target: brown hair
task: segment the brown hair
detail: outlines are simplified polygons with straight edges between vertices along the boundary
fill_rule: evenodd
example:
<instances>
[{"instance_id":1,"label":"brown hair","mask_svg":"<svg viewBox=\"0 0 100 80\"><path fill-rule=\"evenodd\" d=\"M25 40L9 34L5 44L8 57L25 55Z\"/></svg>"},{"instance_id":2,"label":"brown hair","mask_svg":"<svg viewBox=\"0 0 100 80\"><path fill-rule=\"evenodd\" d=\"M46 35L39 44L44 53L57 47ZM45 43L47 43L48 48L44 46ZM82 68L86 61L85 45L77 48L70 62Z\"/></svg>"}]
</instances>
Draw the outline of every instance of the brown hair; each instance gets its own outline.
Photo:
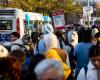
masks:
<instances>
[{"instance_id":1,"label":"brown hair","mask_svg":"<svg viewBox=\"0 0 100 80\"><path fill-rule=\"evenodd\" d=\"M3 79L17 80L20 80L21 72L21 67L20 63L17 59L17 58L10 56L8 57L0 58L0 75L2 75Z\"/></svg>"}]
</instances>

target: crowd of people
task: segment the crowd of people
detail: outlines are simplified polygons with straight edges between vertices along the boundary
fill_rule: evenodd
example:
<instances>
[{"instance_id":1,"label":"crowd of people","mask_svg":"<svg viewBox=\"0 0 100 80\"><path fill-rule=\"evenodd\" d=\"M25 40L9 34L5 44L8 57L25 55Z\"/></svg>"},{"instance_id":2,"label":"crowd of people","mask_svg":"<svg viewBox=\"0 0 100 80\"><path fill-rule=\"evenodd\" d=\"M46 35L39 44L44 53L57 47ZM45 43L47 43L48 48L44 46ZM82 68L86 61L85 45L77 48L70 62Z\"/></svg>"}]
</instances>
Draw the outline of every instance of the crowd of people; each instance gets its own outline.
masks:
<instances>
[{"instance_id":1,"label":"crowd of people","mask_svg":"<svg viewBox=\"0 0 100 80\"><path fill-rule=\"evenodd\" d=\"M32 32L31 36L27 34L25 34L21 39L19 33L15 32L12 32L11 35L11 42L6 42L2 45L0 45L0 80L100 80L100 36L100 28L95 26L91 28L81 27L76 30L72 29L63 30L59 31L54 30L53 26L52 25L47 23L42 26L42 32Z\"/></svg>"}]
</instances>

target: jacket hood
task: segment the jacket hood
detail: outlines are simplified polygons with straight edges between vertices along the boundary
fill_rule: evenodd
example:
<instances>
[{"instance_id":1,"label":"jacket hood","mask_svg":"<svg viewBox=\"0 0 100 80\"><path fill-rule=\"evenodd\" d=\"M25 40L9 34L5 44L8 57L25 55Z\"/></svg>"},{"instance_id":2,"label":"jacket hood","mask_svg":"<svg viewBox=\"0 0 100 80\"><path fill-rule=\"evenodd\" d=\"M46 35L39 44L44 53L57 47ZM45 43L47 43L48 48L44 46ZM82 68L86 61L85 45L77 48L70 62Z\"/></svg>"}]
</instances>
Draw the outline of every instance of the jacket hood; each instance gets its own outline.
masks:
<instances>
[{"instance_id":1,"label":"jacket hood","mask_svg":"<svg viewBox=\"0 0 100 80\"><path fill-rule=\"evenodd\" d=\"M70 68L65 64L58 54L57 51L53 50L55 49L50 49L45 53L45 57L48 59L51 59L56 60L61 62L64 70L64 75L65 79L63 80L66 80L70 74L71 72Z\"/></svg>"},{"instance_id":2,"label":"jacket hood","mask_svg":"<svg viewBox=\"0 0 100 80\"><path fill-rule=\"evenodd\" d=\"M8 51L4 46L0 45L0 57L7 57L9 55Z\"/></svg>"},{"instance_id":3,"label":"jacket hood","mask_svg":"<svg viewBox=\"0 0 100 80\"><path fill-rule=\"evenodd\" d=\"M75 47L78 42L78 35L76 31L72 30L73 31L69 31L68 34L68 40L69 44L70 44Z\"/></svg>"},{"instance_id":4,"label":"jacket hood","mask_svg":"<svg viewBox=\"0 0 100 80\"><path fill-rule=\"evenodd\" d=\"M53 33L54 31L53 26L52 25L47 23L48 24L43 25L42 28L42 33L44 34Z\"/></svg>"},{"instance_id":5,"label":"jacket hood","mask_svg":"<svg viewBox=\"0 0 100 80\"><path fill-rule=\"evenodd\" d=\"M100 31L96 28L93 28L91 36L92 35L93 36Z\"/></svg>"}]
</instances>

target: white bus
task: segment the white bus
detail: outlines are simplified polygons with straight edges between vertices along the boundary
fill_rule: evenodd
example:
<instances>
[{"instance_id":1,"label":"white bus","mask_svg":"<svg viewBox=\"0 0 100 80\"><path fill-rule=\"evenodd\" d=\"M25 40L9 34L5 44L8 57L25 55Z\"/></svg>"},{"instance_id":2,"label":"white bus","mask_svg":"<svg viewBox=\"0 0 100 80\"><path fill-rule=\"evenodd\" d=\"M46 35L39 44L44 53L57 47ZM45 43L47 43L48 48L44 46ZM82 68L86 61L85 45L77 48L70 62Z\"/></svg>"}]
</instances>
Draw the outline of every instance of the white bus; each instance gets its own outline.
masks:
<instances>
[{"instance_id":1,"label":"white bus","mask_svg":"<svg viewBox=\"0 0 100 80\"><path fill-rule=\"evenodd\" d=\"M0 8L0 42L10 41L10 33L12 32L16 32L20 33L21 39L24 34L25 29L24 25L23 14L24 16L23 10L15 8Z\"/></svg>"},{"instance_id":2,"label":"white bus","mask_svg":"<svg viewBox=\"0 0 100 80\"><path fill-rule=\"evenodd\" d=\"M37 31L42 27L43 21L43 15L39 13L29 12L24 12L24 21L26 30L30 35L31 33L32 32Z\"/></svg>"}]
</instances>

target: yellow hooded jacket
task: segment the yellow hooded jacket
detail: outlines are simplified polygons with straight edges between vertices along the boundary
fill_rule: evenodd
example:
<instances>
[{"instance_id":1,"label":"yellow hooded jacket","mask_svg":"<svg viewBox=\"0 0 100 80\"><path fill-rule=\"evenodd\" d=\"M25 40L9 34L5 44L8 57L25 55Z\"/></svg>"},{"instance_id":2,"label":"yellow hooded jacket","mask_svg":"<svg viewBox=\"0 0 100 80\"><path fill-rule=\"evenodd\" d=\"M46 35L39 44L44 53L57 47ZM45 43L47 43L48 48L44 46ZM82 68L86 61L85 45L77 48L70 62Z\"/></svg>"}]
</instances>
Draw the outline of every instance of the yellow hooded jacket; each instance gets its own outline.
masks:
<instances>
[{"instance_id":1,"label":"yellow hooded jacket","mask_svg":"<svg viewBox=\"0 0 100 80\"><path fill-rule=\"evenodd\" d=\"M45 57L48 59L53 59L61 62L64 69L64 74L65 80L67 79L71 72L70 68L64 63L58 54L54 49L50 49L45 53Z\"/></svg>"}]
</instances>

